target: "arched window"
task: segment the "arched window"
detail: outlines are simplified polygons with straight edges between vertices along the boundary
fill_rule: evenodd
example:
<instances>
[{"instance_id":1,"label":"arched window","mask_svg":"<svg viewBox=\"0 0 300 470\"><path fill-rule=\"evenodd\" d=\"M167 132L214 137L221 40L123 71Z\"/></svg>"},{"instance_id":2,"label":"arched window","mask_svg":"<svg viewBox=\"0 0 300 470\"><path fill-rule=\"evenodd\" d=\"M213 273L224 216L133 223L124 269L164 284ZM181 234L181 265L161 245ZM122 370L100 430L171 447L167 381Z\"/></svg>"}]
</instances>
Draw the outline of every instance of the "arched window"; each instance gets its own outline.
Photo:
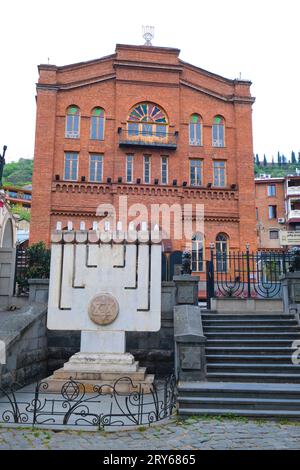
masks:
<instances>
[{"instance_id":1,"label":"arched window","mask_svg":"<svg viewBox=\"0 0 300 470\"><path fill-rule=\"evenodd\" d=\"M190 119L189 128L189 141L190 145L197 146L201 146L202 144L202 121L200 116L196 114L193 114Z\"/></svg>"},{"instance_id":2,"label":"arched window","mask_svg":"<svg viewBox=\"0 0 300 470\"><path fill-rule=\"evenodd\" d=\"M80 113L79 108L74 105L70 105L67 110L66 121L66 126L65 137L68 138L79 138Z\"/></svg>"},{"instance_id":3,"label":"arched window","mask_svg":"<svg viewBox=\"0 0 300 470\"><path fill-rule=\"evenodd\" d=\"M215 147L224 147L225 145L225 122L223 117L219 115L218 115L214 117L214 119L212 129L212 146Z\"/></svg>"},{"instance_id":4,"label":"arched window","mask_svg":"<svg viewBox=\"0 0 300 470\"><path fill-rule=\"evenodd\" d=\"M104 128L105 116L104 111L101 107L97 107L92 110L91 120L90 133L90 138L94 140L104 140Z\"/></svg>"},{"instance_id":5,"label":"arched window","mask_svg":"<svg viewBox=\"0 0 300 470\"><path fill-rule=\"evenodd\" d=\"M168 128L168 122L166 114L156 104L144 102L137 105L130 111L127 122L127 126L128 136L131 138L138 138L142 136L143 140L148 137L149 140L166 139Z\"/></svg>"},{"instance_id":6,"label":"arched window","mask_svg":"<svg viewBox=\"0 0 300 470\"><path fill-rule=\"evenodd\" d=\"M204 247L204 243L203 234L201 233L196 233L192 238L192 271L198 272L203 271L203 266L204 258L203 260Z\"/></svg>"},{"instance_id":7,"label":"arched window","mask_svg":"<svg viewBox=\"0 0 300 470\"><path fill-rule=\"evenodd\" d=\"M228 241L228 237L227 235L223 233L219 233L216 238L216 267L218 272L227 272L227 265Z\"/></svg>"}]
</instances>

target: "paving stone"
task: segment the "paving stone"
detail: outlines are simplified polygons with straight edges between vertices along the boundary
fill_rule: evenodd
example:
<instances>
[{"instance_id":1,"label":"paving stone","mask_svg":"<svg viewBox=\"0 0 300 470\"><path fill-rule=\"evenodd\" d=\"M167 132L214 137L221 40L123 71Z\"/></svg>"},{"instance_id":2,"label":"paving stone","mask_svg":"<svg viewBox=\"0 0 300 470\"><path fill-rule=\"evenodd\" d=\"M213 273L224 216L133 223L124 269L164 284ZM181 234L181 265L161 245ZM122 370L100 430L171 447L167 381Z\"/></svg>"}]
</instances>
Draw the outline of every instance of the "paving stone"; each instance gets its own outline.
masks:
<instances>
[{"instance_id":1,"label":"paving stone","mask_svg":"<svg viewBox=\"0 0 300 470\"><path fill-rule=\"evenodd\" d=\"M197 422L187 425L172 421L168 424L147 428L139 431L135 429L127 431L106 432L66 431L54 432L50 430L41 430L0 428L0 449L88 449L111 450L141 449L150 450L209 449L300 449L300 427L292 423L282 424L274 421L261 424L252 420L245 424L234 420L227 420L221 423L215 419L197 419Z\"/></svg>"}]
</instances>

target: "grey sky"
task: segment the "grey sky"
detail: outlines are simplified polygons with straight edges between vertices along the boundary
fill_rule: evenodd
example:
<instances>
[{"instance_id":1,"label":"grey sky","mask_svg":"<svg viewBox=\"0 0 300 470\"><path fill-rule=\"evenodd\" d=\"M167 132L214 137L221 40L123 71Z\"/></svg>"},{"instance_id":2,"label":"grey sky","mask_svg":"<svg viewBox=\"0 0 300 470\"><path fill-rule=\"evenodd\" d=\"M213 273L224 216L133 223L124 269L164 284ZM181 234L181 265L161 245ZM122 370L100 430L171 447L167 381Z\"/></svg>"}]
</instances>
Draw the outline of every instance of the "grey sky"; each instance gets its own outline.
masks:
<instances>
[{"instance_id":1,"label":"grey sky","mask_svg":"<svg viewBox=\"0 0 300 470\"><path fill-rule=\"evenodd\" d=\"M237 78L241 72L243 78L252 79L252 93L256 98L253 111L254 152L262 156L265 152L270 159L279 150L289 157L291 150L300 151L299 121L300 90L299 37L299 0L249 0L190 0L186 1L168 0L104 0L52 0L48 2L37 0L9 0L0 2L1 33L0 54L1 63L0 88L0 150L4 143L8 145L7 160L33 156L35 119L35 83L38 77L37 68L38 63L47 63L49 56L51 64L62 65L92 59L113 53L116 43L143 44L142 24L155 25L154 45L181 48L181 59L229 78Z\"/></svg>"}]
</instances>

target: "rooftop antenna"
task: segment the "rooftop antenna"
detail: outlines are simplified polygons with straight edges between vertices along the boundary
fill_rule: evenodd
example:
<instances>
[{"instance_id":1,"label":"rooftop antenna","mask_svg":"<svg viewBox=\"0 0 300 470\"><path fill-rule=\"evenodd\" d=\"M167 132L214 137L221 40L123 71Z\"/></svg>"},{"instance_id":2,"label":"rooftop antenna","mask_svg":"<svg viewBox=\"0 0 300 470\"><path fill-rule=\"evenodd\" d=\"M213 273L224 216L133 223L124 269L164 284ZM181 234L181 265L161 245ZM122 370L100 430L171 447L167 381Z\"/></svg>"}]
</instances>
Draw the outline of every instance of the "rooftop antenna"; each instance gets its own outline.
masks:
<instances>
[{"instance_id":1,"label":"rooftop antenna","mask_svg":"<svg viewBox=\"0 0 300 470\"><path fill-rule=\"evenodd\" d=\"M154 35L154 26L144 26L142 27L143 31L143 37L145 40L146 41L144 45L147 46L152 46L151 40L153 39Z\"/></svg>"}]
</instances>

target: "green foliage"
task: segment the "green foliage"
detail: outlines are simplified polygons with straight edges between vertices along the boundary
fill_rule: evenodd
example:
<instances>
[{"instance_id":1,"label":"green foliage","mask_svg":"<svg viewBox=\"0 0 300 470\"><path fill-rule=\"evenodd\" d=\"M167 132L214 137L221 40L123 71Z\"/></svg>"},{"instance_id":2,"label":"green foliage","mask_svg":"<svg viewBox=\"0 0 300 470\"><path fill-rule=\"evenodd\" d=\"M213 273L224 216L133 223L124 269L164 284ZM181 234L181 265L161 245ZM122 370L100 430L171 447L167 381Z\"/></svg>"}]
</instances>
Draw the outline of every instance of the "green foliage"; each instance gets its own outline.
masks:
<instances>
[{"instance_id":1,"label":"green foliage","mask_svg":"<svg viewBox=\"0 0 300 470\"><path fill-rule=\"evenodd\" d=\"M12 213L18 216L20 221L24 220L28 222L30 222L30 210L28 210L18 205L11 205L11 207Z\"/></svg>"},{"instance_id":2,"label":"green foliage","mask_svg":"<svg viewBox=\"0 0 300 470\"><path fill-rule=\"evenodd\" d=\"M18 284L18 288L19 292L23 292L28 290L28 279L48 279L50 274L50 249L47 249L45 243L41 241L31 245L27 250L27 261L26 268L22 269L22 273L17 273L17 277L16 280Z\"/></svg>"},{"instance_id":3,"label":"green foliage","mask_svg":"<svg viewBox=\"0 0 300 470\"><path fill-rule=\"evenodd\" d=\"M47 249L44 242L40 241L40 242L34 244L29 247L27 251L28 257L27 279L34 278L43 278L41 279L49 278L50 270L50 249Z\"/></svg>"},{"instance_id":4,"label":"green foliage","mask_svg":"<svg viewBox=\"0 0 300 470\"><path fill-rule=\"evenodd\" d=\"M21 187L27 184L31 184L32 180L33 166L33 159L27 159L21 158L16 162L7 163L4 167L3 174L3 180L4 186L7 185L19 186Z\"/></svg>"},{"instance_id":5,"label":"green foliage","mask_svg":"<svg viewBox=\"0 0 300 470\"><path fill-rule=\"evenodd\" d=\"M300 169L300 163L293 164L285 161L286 162L281 162L281 164L269 162L268 166L259 166L255 163L254 168L255 177L258 177L260 173L261 174L269 174L273 177L283 177L287 175L288 174L295 174L296 176L296 169Z\"/></svg>"},{"instance_id":6,"label":"green foliage","mask_svg":"<svg viewBox=\"0 0 300 470\"><path fill-rule=\"evenodd\" d=\"M267 164L267 159L265 154L264 153L263 164L265 167L266 167L268 163Z\"/></svg>"}]
</instances>

